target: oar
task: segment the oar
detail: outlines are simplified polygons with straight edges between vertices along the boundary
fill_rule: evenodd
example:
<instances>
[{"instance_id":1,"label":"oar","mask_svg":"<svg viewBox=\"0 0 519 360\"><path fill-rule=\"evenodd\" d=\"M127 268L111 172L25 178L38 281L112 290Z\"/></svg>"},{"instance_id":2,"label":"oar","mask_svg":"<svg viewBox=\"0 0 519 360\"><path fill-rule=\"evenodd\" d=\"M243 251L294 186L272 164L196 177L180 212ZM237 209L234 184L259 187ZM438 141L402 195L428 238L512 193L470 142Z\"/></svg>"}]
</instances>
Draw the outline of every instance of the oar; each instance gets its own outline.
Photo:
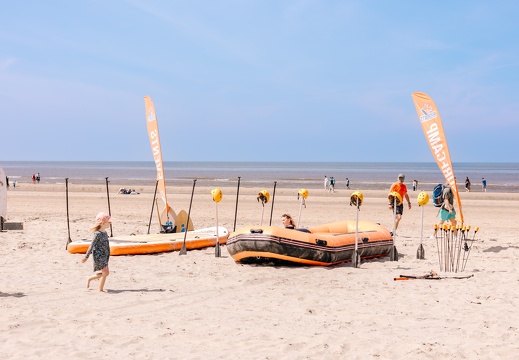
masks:
<instances>
[{"instance_id":1,"label":"oar","mask_svg":"<svg viewBox=\"0 0 519 360\"><path fill-rule=\"evenodd\" d=\"M424 213L424 209L425 205L429 202L429 197L427 193L423 191L419 193L417 200L419 207L420 205L421 211L421 226L420 239L420 243L417 252L417 259L419 259L423 260L425 255L425 253L423 245L423 231Z\"/></svg>"},{"instance_id":2,"label":"oar","mask_svg":"<svg viewBox=\"0 0 519 360\"><path fill-rule=\"evenodd\" d=\"M436 224L434 224L434 236L436 240L437 244L437 250L438 258L440 266L441 266L441 261L440 248L438 238L438 234L437 236L438 230L438 225ZM441 230L440 231L441 233Z\"/></svg>"},{"instance_id":3,"label":"oar","mask_svg":"<svg viewBox=\"0 0 519 360\"><path fill-rule=\"evenodd\" d=\"M69 211L69 201L68 186L68 182L69 178L67 178L65 179L66 183L66 203L67 219L68 237L66 248L67 250L68 245L72 240L71 241L70 230Z\"/></svg>"},{"instance_id":4,"label":"oar","mask_svg":"<svg viewBox=\"0 0 519 360\"><path fill-rule=\"evenodd\" d=\"M464 245L464 250L462 262L462 271L461 269L462 273L464 270L466 259L466 254L469 252L470 248L469 249L466 239ZM466 227L466 231L467 237L469 236L469 232L471 227L470 225ZM471 244L472 246L472 243Z\"/></svg>"},{"instance_id":5,"label":"oar","mask_svg":"<svg viewBox=\"0 0 519 360\"><path fill-rule=\"evenodd\" d=\"M156 183L154 195L152 205L150 216L148 228L147 234L151 233L150 232L151 223L152 219L153 213L155 202L156 196L158 185L158 181L156 181Z\"/></svg>"},{"instance_id":6,"label":"oar","mask_svg":"<svg viewBox=\"0 0 519 360\"><path fill-rule=\"evenodd\" d=\"M193 181L193 185L190 203L188 211L188 213L185 230L184 239L182 247L179 253L179 255L185 255L187 254L186 245L186 240L187 234L189 227L190 215L193 197L196 183L197 180L195 178Z\"/></svg>"},{"instance_id":7,"label":"oar","mask_svg":"<svg viewBox=\"0 0 519 360\"><path fill-rule=\"evenodd\" d=\"M238 201L239 195L240 181L241 177L238 177L238 181L236 197L236 204L235 213L234 224L233 231L237 230L236 229L237 212L238 208Z\"/></svg>"},{"instance_id":8,"label":"oar","mask_svg":"<svg viewBox=\"0 0 519 360\"><path fill-rule=\"evenodd\" d=\"M443 224L443 235L444 233L443 242L442 253L443 271L447 272L448 271L447 267L448 261L448 237L449 231L448 233L449 228L447 224Z\"/></svg>"},{"instance_id":9,"label":"oar","mask_svg":"<svg viewBox=\"0 0 519 360\"><path fill-rule=\"evenodd\" d=\"M109 189L109 185L108 177L105 178L106 182L106 189L107 193L108 209L109 215L111 216L110 202ZM112 223L110 221L110 237L113 237L112 227Z\"/></svg>"},{"instance_id":10,"label":"oar","mask_svg":"<svg viewBox=\"0 0 519 360\"><path fill-rule=\"evenodd\" d=\"M350 206L356 206L356 229L355 244L354 251L352 255L352 264L354 268L358 268L360 265L360 255L358 251L358 241L359 243L358 229L359 217L360 207L363 201L363 196L361 192L355 191L350 197Z\"/></svg>"},{"instance_id":11,"label":"oar","mask_svg":"<svg viewBox=\"0 0 519 360\"><path fill-rule=\"evenodd\" d=\"M450 272L454 271L455 256L456 250L455 248L456 244L455 245L456 239L456 228L453 224L450 227L450 242L451 240L450 247Z\"/></svg>"},{"instance_id":12,"label":"oar","mask_svg":"<svg viewBox=\"0 0 519 360\"><path fill-rule=\"evenodd\" d=\"M475 239L476 234L479 230L479 227L475 227L474 233L473 236L470 247L469 247L468 251L467 256L463 265L462 270L463 271L464 271L466 264L468 260L468 258L470 254L471 249L473 245L473 243Z\"/></svg>"},{"instance_id":13,"label":"oar","mask_svg":"<svg viewBox=\"0 0 519 360\"><path fill-rule=\"evenodd\" d=\"M216 188L211 191L213 200L215 202L216 216L216 236L215 253L215 257L221 257L221 253L219 241L218 220L218 204L221 200L223 195L221 190L217 188Z\"/></svg>"},{"instance_id":14,"label":"oar","mask_svg":"<svg viewBox=\"0 0 519 360\"><path fill-rule=\"evenodd\" d=\"M300 220L303 206L306 207L305 202L305 201L308 196L308 190L306 189L300 189L298 192L298 201L300 198L300 206L297 224L296 227L299 227L300 225Z\"/></svg>"},{"instance_id":15,"label":"oar","mask_svg":"<svg viewBox=\"0 0 519 360\"><path fill-rule=\"evenodd\" d=\"M462 244L465 239L465 227L458 224L457 229L457 233L458 239L457 248L456 261L455 272L457 273L459 268L461 251L462 247Z\"/></svg>"},{"instance_id":16,"label":"oar","mask_svg":"<svg viewBox=\"0 0 519 360\"><path fill-rule=\"evenodd\" d=\"M271 226L272 222L273 211L274 205L275 196L276 186L277 182L275 180L274 183L273 192L271 208L270 219L269 226Z\"/></svg>"}]
</instances>

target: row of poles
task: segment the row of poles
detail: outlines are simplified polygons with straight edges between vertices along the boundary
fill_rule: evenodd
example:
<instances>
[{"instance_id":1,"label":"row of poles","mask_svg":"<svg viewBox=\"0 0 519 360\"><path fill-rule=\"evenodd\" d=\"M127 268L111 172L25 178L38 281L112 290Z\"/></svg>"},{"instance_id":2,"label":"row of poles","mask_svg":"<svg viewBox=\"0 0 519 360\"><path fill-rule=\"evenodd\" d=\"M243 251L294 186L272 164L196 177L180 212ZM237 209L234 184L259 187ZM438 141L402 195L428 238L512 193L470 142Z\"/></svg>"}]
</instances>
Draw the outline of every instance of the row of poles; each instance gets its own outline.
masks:
<instances>
[{"instance_id":1,"label":"row of poles","mask_svg":"<svg viewBox=\"0 0 519 360\"><path fill-rule=\"evenodd\" d=\"M476 234L479 230L479 228L475 227L471 239L469 233L472 227L468 226L450 226L446 224L442 226L435 225L434 230L434 235L436 239L438 252L438 258L441 271L452 272L464 271L475 239Z\"/></svg>"},{"instance_id":2,"label":"row of poles","mask_svg":"<svg viewBox=\"0 0 519 360\"><path fill-rule=\"evenodd\" d=\"M469 237L470 226L460 226L456 227L445 224L441 226L434 224L434 233L437 243L437 248L440 270L448 272L456 272L464 270L477 233L480 229L475 227L471 241ZM363 201L363 194L356 190L350 197L350 206L356 206L356 235L355 248L352 257L353 266L357 268L360 264L360 255L358 249L358 226L360 207ZM425 254L423 243L423 231L424 207L430 201L427 193L423 191L418 194L417 200L421 210L421 224L420 241L417 253L417 259L425 259ZM216 234L215 257L221 257L218 229L218 204L221 200L223 195L220 189L216 188L210 192L215 203L216 221ZM391 192L387 198L393 203L393 230L396 226L396 207L402 203L402 197L396 192ZM297 192L300 205L296 227L299 227L302 210L306 205L305 201L309 194L307 189L301 189ZM265 204L269 202L271 196L267 190L263 190L258 193L257 201L261 202L262 208L260 226L263 225ZM68 236L67 245L71 242L69 214L68 177L65 179ZM233 231L235 231L236 227L239 193L241 177L238 178L235 213ZM394 241L389 255L391 261L398 261L398 252ZM189 225L192 203L197 179L194 178L187 219ZM187 255L186 242L188 227L186 225L183 244L178 255ZM273 209L277 182L274 182L269 227L272 223ZM105 177L109 216L111 213L108 177ZM149 235L157 190L157 181L148 227ZM110 236L113 237L112 223L110 225ZM396 237L396 233L393 233L393 241ZM462 258L460 250L464 250ZM470 240L470 246L466 242Z\"/></svg>"},{"instance_id":3,"label":"row of poles","mask_svg":"<svg viewBox=\"0 0 519 360\"><path fill-rule=\"evenodd\" d=\"M222 193L220 189L216 188L211 191L213 200L216 205L216 233L215 256L220 258L221 254L219 240L218 213L217 203L221 201ZM183 243L179 255L186 255L187 253L186 244L187 234L189 226L190 216L195 187L197 179L194 179L188 212L187 223L185 227ZM68 237L66 247L67 248L68 244L72 241L70 231L69 195L68 178L65 179L66 189L66 203L67 221ZM148 228L148 235L150 231L158 185L158 180L156 183L152 205ZM109 189L109 181L107 176L105 179L109 215L111 216L111 211ZM240 177L238 177L238 187L236 203L236 211L237 213L238 200L240 181ZM113 230L111 222L110 225L110 237L113 237ZM234 229L236 225L236 214L235 216Z\"/></svg>"},{"instance_id":4,"label":"row of poles","mask_svg":"<svg viewBox=\"0 0 519 360\"><path fill-rule=\"evenodd\" d=\"M477 233L480 227L475 227L471 239L469 234L472 226L457 225L459 226L444 224L439 225L435 223L434 228L434 235L437 245L437 251L440 271L449 272L453 272L464 271ZM429 201L429 197L427 193L423 191L419 193L417 200L421 210L421 224L420 243L417 252L417 259L424 259L425 253L423 246L423 230L424 208Z\"/></svg>"}]
</instances>

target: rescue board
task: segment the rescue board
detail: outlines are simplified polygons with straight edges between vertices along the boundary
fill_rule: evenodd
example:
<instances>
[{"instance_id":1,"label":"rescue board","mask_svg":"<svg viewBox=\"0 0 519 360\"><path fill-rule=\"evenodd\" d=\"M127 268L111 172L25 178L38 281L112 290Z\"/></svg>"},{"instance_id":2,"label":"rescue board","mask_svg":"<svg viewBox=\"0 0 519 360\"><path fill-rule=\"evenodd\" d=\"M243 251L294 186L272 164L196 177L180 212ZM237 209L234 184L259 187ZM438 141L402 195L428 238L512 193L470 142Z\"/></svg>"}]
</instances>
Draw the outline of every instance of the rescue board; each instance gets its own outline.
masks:
<instances>
[{"instance_id":1,"label":"rescue board","mask_svg":"<svg viewBox=\"0 0 519 360\"><path fill-rule=\"evenodd\" d=\"M211 227L186 232L188 233L165 233L137 235L126 235L113 237L109 238L111 255L125 255L148 254L168 252L176 251L180 250L186 236L186 249L191 250L216 246L216 227ZM85 240L72 241L67 246L68 252L73 254L78 253L82 254L86 253L91 243L91 239ZM228 230L224 227L218 227L219 244L225 244L229 235Z\"/></svg>"}]
</instances>

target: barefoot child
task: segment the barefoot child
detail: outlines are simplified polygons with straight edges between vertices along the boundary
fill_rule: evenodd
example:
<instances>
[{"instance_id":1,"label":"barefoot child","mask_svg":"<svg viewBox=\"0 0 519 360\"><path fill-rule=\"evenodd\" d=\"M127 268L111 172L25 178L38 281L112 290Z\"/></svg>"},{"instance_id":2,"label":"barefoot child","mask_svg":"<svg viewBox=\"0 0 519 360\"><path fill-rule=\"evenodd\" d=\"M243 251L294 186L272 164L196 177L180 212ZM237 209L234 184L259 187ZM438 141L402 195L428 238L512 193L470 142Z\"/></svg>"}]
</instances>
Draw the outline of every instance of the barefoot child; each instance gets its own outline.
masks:
<instances>
[{"instance_id":1,"label":"barefoot child","mask_svg":"<svg viewBox=\"0 0 519 360\"><path fill-rule=\"evenodd\" d=\"M96 226L92 229L94 233L93 239L84 258L82 259L82 263L86 262L90 254L93 253L94 275L87 278L87 287L89 289L90 281L100 279L99 286L99 291L104 291L104 286L106 279L109 274L108 263L110 255L110 249L108 237L106 230L109 228L112 221L110 216L104 212L100 212L96 217Z\"/></svg>"}]
</instances>

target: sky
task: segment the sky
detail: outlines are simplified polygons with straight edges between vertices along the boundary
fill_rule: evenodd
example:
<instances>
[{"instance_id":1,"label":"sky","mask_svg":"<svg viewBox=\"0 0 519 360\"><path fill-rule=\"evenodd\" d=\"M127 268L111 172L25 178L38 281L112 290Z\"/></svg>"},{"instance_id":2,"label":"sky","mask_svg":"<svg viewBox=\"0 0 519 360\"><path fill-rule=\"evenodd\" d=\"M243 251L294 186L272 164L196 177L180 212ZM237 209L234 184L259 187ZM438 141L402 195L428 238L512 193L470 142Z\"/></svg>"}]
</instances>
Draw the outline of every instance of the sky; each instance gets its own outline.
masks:
<instances>
[{"instance_id":1,"label":"sky","mask_svg":"<svg viewBox=\"0 0 519 360\"><path fill-rule=\"evenodd\" d=\"M441 116L453 162L519 162L515 145L519 132L519 12L519 1L456 1L238 0L200 1L140 0L4 1L0 17L0 161L153 161L146 128L143 96L149 95L155 104L164 161L411 162L434 162L410 96L416 90L432 96Z\"/></svg>"}]
</instances>

